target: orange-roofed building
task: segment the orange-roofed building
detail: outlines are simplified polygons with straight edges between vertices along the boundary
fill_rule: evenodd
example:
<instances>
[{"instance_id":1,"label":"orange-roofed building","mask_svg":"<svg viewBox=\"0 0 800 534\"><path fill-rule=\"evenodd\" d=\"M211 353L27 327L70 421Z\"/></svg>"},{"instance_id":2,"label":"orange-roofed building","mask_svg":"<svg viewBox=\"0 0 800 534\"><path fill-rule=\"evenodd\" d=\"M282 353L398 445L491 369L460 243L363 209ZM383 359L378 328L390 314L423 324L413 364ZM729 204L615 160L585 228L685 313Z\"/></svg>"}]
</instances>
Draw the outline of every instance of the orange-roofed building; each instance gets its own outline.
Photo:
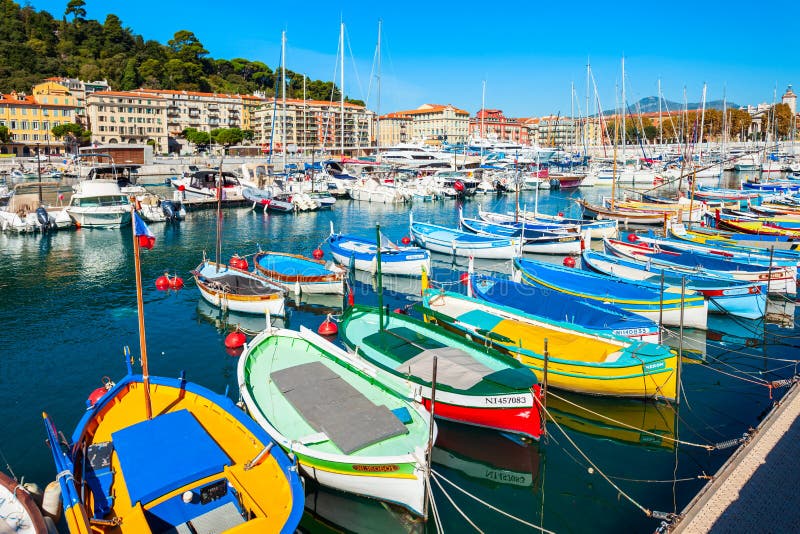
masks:
<instances>
[{"instance_id":1,"label":"orange-roofed building","mask_svg":"<svg viewBox=\"0 0 800 534\"><path fill-rule=\"evenodd\" d=\"M75 98L66 87L50 80L33 87L32 95L25 95L14 92L0 96L0 125L8 127L11 137L11 143L0 146L0 154L23 156L30 156L36 153L37 147L41 154L59 153L63 151L63 143L52 136L51 129L57 125L74 122L75 112Z\"/></svg>"},{"instance_id":2,"label":"orange-roofed building","mask_svg":"<svg viewBox=\"0 0 800 534\"><path fill-rule=\"evenodd\" d=\"M402 143L407 143L411 141L413 137L413 120L410 115L405 115L400 112L395 112L381 116L379 124L376 124L376 135L378 138L380 147L386 147L396 145Z\"/></svg>"},{"instance_id":3,"label":"orange-roofed building","mask_svg":"<svg viewBox=\"0 0 800 534\"><path fill-rule=\"evenodd\" d=\"M159 95L142 91L100 91L87 95L87 115L91 129L93 142L103 144L154 144L153 150L156 155L168 152L167 111L167 101Z\"/></svg>"},{"instance_id":4,"label":"orange-roofed building","mask_svg":"<svg viewBox=\"0 0 800 534\"><path fill-rule=\"evenodd\" d=\"M445 141L453 144L466 142L469 134L469 113L450 104L445 105L435 104L424 104L417 109L394 112L395 114L410 117L412 121L412 140L417 141L434 140Z\"/></svg>"},{"instance_id":5,"label":"orange-roofed building","mask_svg":"<svg viewBox=\"0 0 800 534\"><path fill-rule=\"evenodd\" d=\"M469 122L470 134L472 138L479 139L487 139L508 141L526 145L530 143L528 128L522 123L522 119L512 118L505 117L502 111L498 109L482 109L476 113L475 117L470 118Z\"/></svg>"}]
</instances>

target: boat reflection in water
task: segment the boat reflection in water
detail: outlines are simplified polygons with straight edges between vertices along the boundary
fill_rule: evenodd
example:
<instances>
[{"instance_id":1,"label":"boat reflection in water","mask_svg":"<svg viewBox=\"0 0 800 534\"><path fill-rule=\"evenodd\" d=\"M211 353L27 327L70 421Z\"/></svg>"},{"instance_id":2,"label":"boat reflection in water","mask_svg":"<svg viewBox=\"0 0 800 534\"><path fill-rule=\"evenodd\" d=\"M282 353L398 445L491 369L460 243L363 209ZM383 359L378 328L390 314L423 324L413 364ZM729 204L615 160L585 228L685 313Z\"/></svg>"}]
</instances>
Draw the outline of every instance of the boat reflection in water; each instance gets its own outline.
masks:
<instances>
[{"instance_id":1,"label":"boat reflection in water","mask_svg":"<svg viewBox=\"0 0 800 534\"><path fill-rule=\"evenodd\" d=\"M673 404L629 399L614 399L580 395L562 391L547 391L547 410L558 425L590 436L623 443L658 448L673 449L676 426L676 412Z\"/></svg>"},{"instance_id":2,"label":"boat reflection in water","mask_svg":"<svg viewBox=\"0 0 800 534\"><path fill-rule=\"evenodd\" d=\"M421 519L416 518L403 508L384 502L338 491L315 483L309 479L306 483L305 513L300 524L299 532L310 533L340 533L344 532L394 534L422 534L426 528Z\"/></svg>"}]
</instances>

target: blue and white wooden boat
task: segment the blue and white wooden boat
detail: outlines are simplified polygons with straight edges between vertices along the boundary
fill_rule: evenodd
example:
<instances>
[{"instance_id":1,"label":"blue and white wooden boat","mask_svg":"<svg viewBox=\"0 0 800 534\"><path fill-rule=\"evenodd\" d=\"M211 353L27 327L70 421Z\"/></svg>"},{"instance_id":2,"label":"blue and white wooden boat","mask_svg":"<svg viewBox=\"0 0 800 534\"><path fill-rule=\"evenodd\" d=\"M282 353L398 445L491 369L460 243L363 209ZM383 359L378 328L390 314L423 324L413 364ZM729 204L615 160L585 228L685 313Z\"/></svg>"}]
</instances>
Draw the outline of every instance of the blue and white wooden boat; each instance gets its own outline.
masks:
<instances>
[{"instance_id":1,"label":"blue and white wooden boat","mask_svg":"<svg viewBox=\"0 0 800 534\"><path fill-rule=\"evenodd\" d=\"M536 210L532 212L521 212L518 217L511 212L505 214L483 211L479 205L479 217L485 221L502 224L513 223L519 223L519 218L524 218L526 226L530 225L535 228L549 229L551 231L577 231L589 238L615 237L618 235L618 222L612 219L594 220L570 218L559 215L551 215L540 213Z\"/></svg>"},{"instance_id":2,"label":"blue and white wooden boat","mask_svg":"<svg viewBox=\"0 0 800 534\"><path fill-rule=\"evenodd\" d=\"M747 261L726 251L705 252L670 247L666 242L661 243L651 238L640 238L634 235L634 242L626 242L619 240L604 239L605 252L618 256L635 259L649 259L654 264L662 265L691 274L695 273L731 276L738 280L752 281L769 284L769 293L793 295L797 294L797 262L772 260L772 267L769 267L769 257L763 263L754 259Z\"/></svg>"},{"instance_id":3,"label":"blue and white wooden boat","mask_svg":"<svg viewBox=\"0 0 800 534\"><path fill-rule=\"evenodd\" d=\"M510 237L483 236L433 224L415 222L411 213L409 223L410 234L419 246L433 251L456 256L470 257L486 259L510 259L519 255L520 237Z\"/></svg>"},{"instance_id":4,"label":"blue and white wooden boat","mask_svg":"<svg viewBox=\"0 0 800 534\"><path fill-rule=\"evenodd\" d=\"M686 288L702 295L709 302L709 312L730 314L751 319L756 319L765 316L767 293L766 283L744 281L740 281L728 276L703 275L695 273L690 275L661 265L653 265L645 260L630 260L603 253L586 250L582 257L582 267L586 270L591 270L638 284L650 282L654 288L660 289L660 281L663 272L665 286L680 288L682 284L682 279L686 279Z\"/></svg>"},{"instance_id":5,"label":"blue and white wooden boat","mask_svg":"<svg viewBox=\"0 0 800 534\"><path fill-rule=\"evenodd\" d=\"M485 275L471 276L471 290L476 297L498 305L512 307L528 314L564 323L573 324L591 330L644 341L657 343L659 339L659 329L656 322L638 314L626 311L613 304L588 300L564 293L555 292L529 285Z\"/></svg>"},{"instance_id":6,"label":"blue and white wooden boat","mask_svg":"<svg viewBox=\"0 0 800 534\"><path fill-rule=\"evenodd\" d=\"M323 261L288 253L269 251L256 253L254 260L255 267L258 274L270 280L287 287L299 294L344 294L344 282L345 270L333 264L328 264Z\"/></svg>"},{"instance_id":7,"label":"blue and white wooden boat","mask_svg":"<svg viewBox=\"0 0 800 534\"><path fill-rule=\"evenodd\" d=\"M528 228L524 223L518 226L492 223L480 219L466 218L459 212L460 226L468 231L481 235L501 237L523 238L522 250L526 252L540 254L575 255L580 254L583 247L581 236L575 233L569 234L552 232Z\"/></svg>"},{"instance_id":8,"label":"blue and white wooden boat","mask_svg":"<svg viewBox=\"0 0 800 534\"><path fill-rule=\"evenodd\" d=\"M345 266L349 266L352 260L355 269L372 273L377 272L377 245L376 241L350 235L335 234L332 221L331 224L331 233L327 240L332 254L338 263ZM381 242L381 255L382 273L389 274L420 277L423 267L430 273L430 253L422 248L411 246L398 246L386 239Z\"/></svg>"},{"instance_id":9,"label":"blue and white wooden boat","mask_svg":"<svg viewBox=\"0 0 800 534\"><path fill-rule=\"evenodd\" d=\"M707 325L707 304L703 297L692 291L687 291L682 299L681 290L670 287L665 288L663 293L658 289L631 284L611 277L533 260L518 258L514 260L515 274L525 283L602 303L612 303L628 311L634 312L656 321L661 317L663 324L677 326L681 325L681 303L683 299L683 326L705 330Z\"/></svg>"}]
</instances>

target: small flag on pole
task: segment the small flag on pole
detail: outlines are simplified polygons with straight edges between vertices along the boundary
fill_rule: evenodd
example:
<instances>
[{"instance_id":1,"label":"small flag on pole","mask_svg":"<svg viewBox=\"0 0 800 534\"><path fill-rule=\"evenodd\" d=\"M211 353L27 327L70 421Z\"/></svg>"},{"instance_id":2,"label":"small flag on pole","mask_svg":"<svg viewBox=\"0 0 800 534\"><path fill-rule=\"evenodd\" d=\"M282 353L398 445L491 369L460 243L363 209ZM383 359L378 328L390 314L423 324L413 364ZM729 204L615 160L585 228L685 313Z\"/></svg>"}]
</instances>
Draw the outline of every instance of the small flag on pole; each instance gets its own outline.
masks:
<instances>
[{"instance_id":1,"label":"small flag on pole","mask_svg":"<svg viewBox=\"0 0 800 534\"><path fill-rule=\"evenodd\" d=\"M134 218L135 234L138 240L139 247L147 249L152 249L155 243L155 236L137 213L133 213Z\"/></svg>"}]
</instances>

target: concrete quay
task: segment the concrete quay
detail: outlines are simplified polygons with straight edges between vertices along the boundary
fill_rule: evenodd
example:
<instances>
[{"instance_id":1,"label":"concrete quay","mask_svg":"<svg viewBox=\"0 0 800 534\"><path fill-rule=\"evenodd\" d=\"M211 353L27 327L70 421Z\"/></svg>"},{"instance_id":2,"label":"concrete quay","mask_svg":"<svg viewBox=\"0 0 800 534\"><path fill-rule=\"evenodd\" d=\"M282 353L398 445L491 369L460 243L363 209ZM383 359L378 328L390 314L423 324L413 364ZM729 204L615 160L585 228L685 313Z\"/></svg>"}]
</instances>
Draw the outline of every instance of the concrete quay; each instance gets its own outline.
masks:
<instances>
[{"instance_id":1,"label":"concrete quay","mask_svg":"<svg viewBox=\"0 0 800 534\"><path fill-rule=\"evenodd\" d=\"M785 533L800 531L800 493L796 485L800 477L800 383L795 383L780 402L761 423L752 439L737 450L682 512L680 521L672 531L678 533L736 533L740 532Z\"/></svg>"}]
</instances>

